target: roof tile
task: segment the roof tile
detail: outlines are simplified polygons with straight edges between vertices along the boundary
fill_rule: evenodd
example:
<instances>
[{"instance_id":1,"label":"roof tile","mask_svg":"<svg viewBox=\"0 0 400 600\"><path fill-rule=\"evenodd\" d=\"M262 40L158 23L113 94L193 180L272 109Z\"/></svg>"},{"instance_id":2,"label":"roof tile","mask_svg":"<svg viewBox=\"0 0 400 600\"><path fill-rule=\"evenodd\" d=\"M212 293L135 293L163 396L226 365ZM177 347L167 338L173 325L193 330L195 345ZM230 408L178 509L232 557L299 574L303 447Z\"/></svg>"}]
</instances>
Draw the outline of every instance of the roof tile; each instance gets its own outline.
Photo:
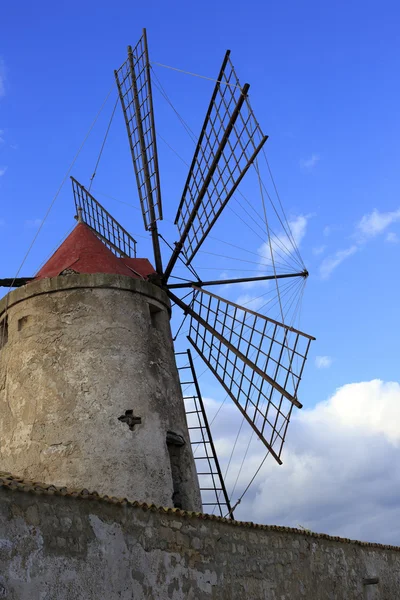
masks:
<instances>
[{"instance_id":1,"label":"roof tile","mask_svg":"<svg viewBox=\"0 0 400 600\"><path fill-rule=\"evenodd\" d=\"M255 524L252 522L244 522L233 520L223 517L168 507L161 507L143 502L131 501L125 498L119 498L112 496L102 495L95 491L90 493L86 488L79 490L64 487L59 487L49 484L27 480L7 472L0 471L0 487L14 491L18 490L27 493L31 493L51 495L65 496L110 503L122 506L138 507L145 511L149 510L163 513L172 514L186 518L190 518L215 521L225 523L230 526L237 526L267 531L285 532L310 537L343 543L349 543L369 548L386 549L398 552L400 551L400 547L376 543L366 542L322 534L300 529L274 525L269 525Z\"/></svg>"}]
</instances>

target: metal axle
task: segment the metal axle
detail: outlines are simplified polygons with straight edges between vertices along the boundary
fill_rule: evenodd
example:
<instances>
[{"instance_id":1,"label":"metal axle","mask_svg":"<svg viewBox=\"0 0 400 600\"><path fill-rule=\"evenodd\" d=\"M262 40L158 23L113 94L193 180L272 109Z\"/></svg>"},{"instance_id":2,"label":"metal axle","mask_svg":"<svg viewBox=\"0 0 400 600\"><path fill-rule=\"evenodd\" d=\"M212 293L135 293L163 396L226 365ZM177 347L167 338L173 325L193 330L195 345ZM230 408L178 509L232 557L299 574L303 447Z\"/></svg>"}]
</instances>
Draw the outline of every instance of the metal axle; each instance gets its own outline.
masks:
<instances>
[{"instance_id":1,"label":"metal axle","mask_svg":"<svg viewBox=\"0 0 400 600\"><path fill-rule=\"evenodd\" d=\"M309 274L307 270L296 273L263 276L229 279L220 280L202 281L197 281L173 284L167 285L167 289L176 289L189 288L194 285L198 287L210 286L217 285L230 284L252 282L298 277L302 277L307 278Z\"/></svg>"},{"instance_id":2,"label":"metal axle","mask_svg":"<svg viewBox=\"0 0 400 600\"><path fill-rule=\"evenodd\" d=\"M0 287L14 287L12 288L20 287L24 285L35 278L31 277L20 277L18 278L6 278L0 279Z\"/></svg>"}]
</instances>

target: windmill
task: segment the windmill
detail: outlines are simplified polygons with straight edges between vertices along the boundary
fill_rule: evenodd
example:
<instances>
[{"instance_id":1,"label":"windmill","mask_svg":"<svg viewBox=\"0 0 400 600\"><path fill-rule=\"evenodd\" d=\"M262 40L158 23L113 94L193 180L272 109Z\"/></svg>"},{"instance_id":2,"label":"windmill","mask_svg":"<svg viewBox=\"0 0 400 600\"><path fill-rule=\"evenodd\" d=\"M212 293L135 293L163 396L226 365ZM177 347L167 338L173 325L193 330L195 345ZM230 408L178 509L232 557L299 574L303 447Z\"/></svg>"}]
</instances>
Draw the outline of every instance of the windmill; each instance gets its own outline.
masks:
<instances>
[{"instance_id":1,"label":"windmill","mask_svg":"<svg viewBox=\"0 0 400 600\"><path fill-rule=\"evenodd\" d=\"M258 158L267 139L255 117L248 95L249 84L241 86L227 50L219 72L182 193L175 220L178 237L165 264L161 252L159 226L163 219L162 200L152 93L152 81L146 34L144 29L142 36L134 48L128 47L128 60L114 73L126 126L145 230L151 234L155 270L146 275L147 280L165 291L175 310L180 309L189 321L188 340L193 348L271 455L279 464L293 407L301 408L298 390L312 337L288 324L240 305L210 291L215 286L271 281L278 285L280 280L291 278L307 279L308 271L276 272L271 243L272 233L268 231L274 274L202 281L191 264L251 167L258 173ZM208 512L212 506L221 516L234 516L221 471L190 350L176 354L192 447L202 494L203 509ZM86 224L115 256L129 259L136 258L136 241L111 215L84 186L72 177L72 183L78 221ZM192 279L177 283L171 282L178 262L184 264L193 275ZM2 285L22 286L29 278L1 280ZM190 293L183 296L179 295L182 290ZM131 414L122 417L128 422Z\"/></svg>"}]
</instances>

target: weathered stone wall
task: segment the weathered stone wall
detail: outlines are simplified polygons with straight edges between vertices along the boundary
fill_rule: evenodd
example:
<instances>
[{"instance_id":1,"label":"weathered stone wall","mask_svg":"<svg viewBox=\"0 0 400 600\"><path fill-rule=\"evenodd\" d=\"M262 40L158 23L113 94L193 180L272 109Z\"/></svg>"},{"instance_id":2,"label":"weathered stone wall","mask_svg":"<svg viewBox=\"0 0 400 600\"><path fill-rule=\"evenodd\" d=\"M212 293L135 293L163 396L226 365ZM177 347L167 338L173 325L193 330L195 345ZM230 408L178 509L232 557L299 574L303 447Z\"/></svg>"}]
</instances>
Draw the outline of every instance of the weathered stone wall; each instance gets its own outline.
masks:
<instances>
[{"instance_id":1,"label":"weathered stone wall","mask_svg":"<svg viewBox=\"0 0 400 600\"><path fill-rule=\"evenodd\" d=\"M167 295L156 285L130 277L105 274L75 274L36 281L12 292L0 302L0 321L7 307L8 340L0 350L0 464L2 469L14 472L28 479L50 481L57 485L81 488L87 487L100 493L118 494L166 506L178 505L189 510L200 510L201 503L194 461L191 449L169 323L170 305ZM179 448L179 489L177 494L166 439L169 430L183 437L187 444ZM142 421L131 429L128 424L118 419L130 411Z\"/></svg>"},{"instance_id":2,"label":"weathered stone wall","mask_svg":"<svg viewBox=\"0 0 400 600\"><path fill-rule=\"evenodd\" d=\"M51 495L52 487L40 494L0 487L0 598L12 600L238 600L397 600L400 596L400 549L306 534L296 530L229 523L223 520L175 511L95 500ZM379 577L379 584L364 586L364 578ZM15 488L24 486L11 481L5 484Z\"/></svg>"}]
</instances>

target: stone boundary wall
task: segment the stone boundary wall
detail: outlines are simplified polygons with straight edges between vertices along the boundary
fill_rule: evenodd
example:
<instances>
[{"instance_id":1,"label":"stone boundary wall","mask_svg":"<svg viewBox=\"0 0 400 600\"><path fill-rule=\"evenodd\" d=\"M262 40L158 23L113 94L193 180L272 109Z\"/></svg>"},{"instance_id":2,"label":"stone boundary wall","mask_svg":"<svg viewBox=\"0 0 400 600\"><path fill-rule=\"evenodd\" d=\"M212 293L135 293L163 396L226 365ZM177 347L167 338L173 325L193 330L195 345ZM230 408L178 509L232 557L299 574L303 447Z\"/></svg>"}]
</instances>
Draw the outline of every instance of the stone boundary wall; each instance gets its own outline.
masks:
<instances>
[{"instance_id":1,"label":"stone boundary wall","mask_svg":"<svg viewBox=\"0 0 400 600\"><path fill-rule=\"evenodd\" d=\"M0 597L9 600L209 600L302 600L398 600L400 587L400 548L352 541L288 528L239 523L196 513L186 513L177 509L163 509L120 499L96 496L84 490L79 492L26 482L3 475L0 479Z\"/></svg>"}]
</instances>

